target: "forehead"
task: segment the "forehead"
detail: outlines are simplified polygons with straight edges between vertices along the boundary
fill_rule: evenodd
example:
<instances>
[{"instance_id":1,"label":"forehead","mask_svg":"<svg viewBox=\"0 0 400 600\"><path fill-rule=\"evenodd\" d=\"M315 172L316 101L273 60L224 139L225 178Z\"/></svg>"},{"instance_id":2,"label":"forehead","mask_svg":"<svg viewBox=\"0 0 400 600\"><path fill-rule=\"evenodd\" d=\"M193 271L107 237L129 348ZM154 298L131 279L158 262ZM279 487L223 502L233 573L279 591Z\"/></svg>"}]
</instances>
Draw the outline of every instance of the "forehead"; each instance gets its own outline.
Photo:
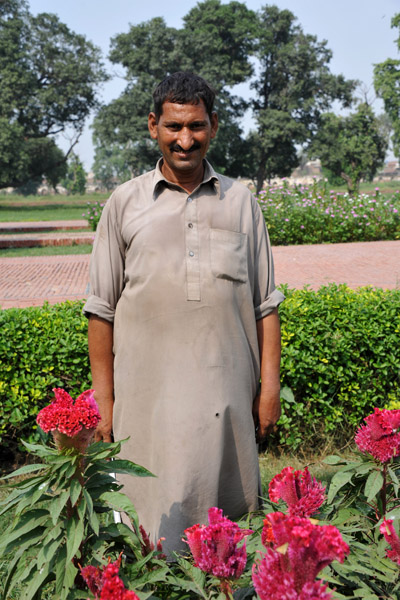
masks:
<instances>
[{"instance_id":1,"label":"forehead","mask_svg":"<svg viewBox=\"0 0 400 600\"><path fill-rule=\"evenodd\" d=\"M201 121L210 121L203 101L201 100L196 104L190 104L192 103L183 104L168 102L164 102L162 106L162 113L159 120L182 122Z\"/></svg>"}]
</instances>

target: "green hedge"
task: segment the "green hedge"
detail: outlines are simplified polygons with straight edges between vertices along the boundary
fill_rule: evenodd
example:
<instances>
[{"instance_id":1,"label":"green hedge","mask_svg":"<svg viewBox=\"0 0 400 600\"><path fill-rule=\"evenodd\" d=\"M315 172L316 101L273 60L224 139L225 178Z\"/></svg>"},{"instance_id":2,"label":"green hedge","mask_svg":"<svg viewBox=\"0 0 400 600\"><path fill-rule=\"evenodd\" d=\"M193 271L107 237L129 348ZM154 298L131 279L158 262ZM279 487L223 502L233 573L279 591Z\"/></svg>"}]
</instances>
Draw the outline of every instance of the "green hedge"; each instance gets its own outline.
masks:
<instances>
[{"instance_id":1,"label":"green hedge","mask_svg":"<svg viewBox=\"0 0 400 600\"><path fill-rule=\"evenodd\" d=\"M391 407L400 408L400 290L387 290L364 288L354 291L345 286L332 284L321 288L316 292L309 289L285 291L287 298L280 310L282 333L282 387L291 388L283 393L283 403L284 413L279 434L280 442L293 449L303 444L308 448L326 444L327 435L343 443L351 439L355 427L376 407L383 407L391 403Z\"/></svg>"},{"instance_id":2,"label":"green hedge","mask_svg":"<svg viewBox=\"0 0 400 600\"><path fill-rule=\"evenodd\" d=\"M344 286L329 285L315 292L306 288L298 291L283 289L288 298L280 307L283 349L281 370L284 412L275 442L293 450L302 445L309 448L326 443L327 436L341 443L352 438L354 429L375 406L382 407L391 402L393 406L400 408L400 290L385 291L366 288L354 291ZM51 401L53 387L65 387L74 397L91 386L87 348L87 322L82 313L82 302L69 302L40 308L0 310L0 442L13 446L21 437L32 441L37 435L35 417L39 409Z\"/></svg>"},{"instance_id":3,"label":"green hedge","mask_svg":"<svg viewBox=\"0 0 400 600\"><path fill-rule=\"evenodd\" d=\"M35 419L37 412L53 398L53 387L65 387L73 397L91 386L87 344L87 320L82 313L83 302L67 302L51 306L46 304L42 307L33 307L21 309L9 309L0 311L0 442L14 447L21 438L32 441L37 438L37 429Z\"/></svg>"}]
</instances>

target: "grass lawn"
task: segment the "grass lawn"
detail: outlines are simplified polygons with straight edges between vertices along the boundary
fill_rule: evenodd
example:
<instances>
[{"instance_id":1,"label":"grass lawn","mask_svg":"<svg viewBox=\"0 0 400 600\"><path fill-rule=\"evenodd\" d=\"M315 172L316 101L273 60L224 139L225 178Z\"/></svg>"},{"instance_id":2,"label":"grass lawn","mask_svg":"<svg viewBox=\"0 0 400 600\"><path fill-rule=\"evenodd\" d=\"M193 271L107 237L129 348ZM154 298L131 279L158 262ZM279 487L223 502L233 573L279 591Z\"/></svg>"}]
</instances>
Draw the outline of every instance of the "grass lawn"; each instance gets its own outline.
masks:
<instances>
[{"instance_id":1,"label":"grass lawn","mask_svg":"<svg viewBox=\"0 0 400 600\"><path fill-rule=\"evenodd\" d=\"M62 255L90 254L92 250L92 244L79 244L81 245L61 246L53 246L31 247L14 248L0 249L0 257L3 258L27 256L39 256Z\"/></svg>"},{"instance_id":2,"label":"grass lawn","mask_svg":"<svg viewBox=\"0 0 400 600\"><path fill-rule=\"evenodd\" d=\"M0 195L0 222L25 221L42 221L83 219L86 211L88 203L92 203L96 201L103 201L107 199L108 194L89 194L81 196L34 196L6 195Z\"/></svg>"}]
</instances>

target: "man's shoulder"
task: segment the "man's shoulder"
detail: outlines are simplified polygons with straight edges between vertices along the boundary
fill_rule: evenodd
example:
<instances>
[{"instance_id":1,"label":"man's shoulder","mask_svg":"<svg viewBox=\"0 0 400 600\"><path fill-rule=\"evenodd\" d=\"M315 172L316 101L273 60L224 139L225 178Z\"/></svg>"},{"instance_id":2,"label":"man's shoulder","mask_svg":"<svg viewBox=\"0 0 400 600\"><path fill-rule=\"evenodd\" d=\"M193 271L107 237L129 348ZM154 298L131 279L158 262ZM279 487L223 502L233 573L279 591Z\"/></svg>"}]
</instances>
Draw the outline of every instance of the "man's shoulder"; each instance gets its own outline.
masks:
<instances>
[{"instance_id":1,"label":"man's shoulder","mask_svg":"<svg viewBox=\"0 0 400 600\"><path fill-rule=\"evenodd\" d=\"M235 179L219 173L216 173L219 181L220 188L221 198L225 198L228 200L234 199L247 203L252 203L256 200L251 189L246 180Z\"/></svg>"},{"instance_id":2,"label":"man's shoulder","mask_svg":"<svg viewBox=\"0 0 400 600\"><path fill-rule=\"evenodd\" d=\"M141 190L147 191L147 189L152 190L155 172L155 168L149 171L135 177L121 184L114 190L113 195L119 196L123 196L129 194L133 191L140 189Z\"/></svg>"}]
</instances>

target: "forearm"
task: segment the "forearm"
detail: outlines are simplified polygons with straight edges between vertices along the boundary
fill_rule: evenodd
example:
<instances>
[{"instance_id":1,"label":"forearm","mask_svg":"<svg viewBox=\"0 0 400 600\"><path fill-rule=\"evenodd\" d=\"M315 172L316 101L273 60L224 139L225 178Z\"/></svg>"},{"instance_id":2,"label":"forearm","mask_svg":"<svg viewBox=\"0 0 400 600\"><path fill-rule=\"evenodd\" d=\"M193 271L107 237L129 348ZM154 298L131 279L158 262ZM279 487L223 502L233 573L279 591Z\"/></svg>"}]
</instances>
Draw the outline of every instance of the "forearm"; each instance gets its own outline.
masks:
<instances>
[{"instance_id":1,"label":"forearm","mask_svg":"<svg viewBox=\"0 0 400 600\"><path fill-rule=\"evenodd\" d=\"M253 407L253 414L257 431L256 438L258 442L262 441L272 430L279 418L281 413L280 396L280 371L281 343L280 326L279 322L278 309L274 309L269 315L257 321L257 332L260 356L261 389L259 394L255 400Z\"/></svg>"},{"instance_id":2,"label":"forearm","mask_svg":"<svg viewBox=\"0 0 400 600\"><path fill-rule=\"evenodd\" d=\"M101 420L96 431L96 440L111 441L112 421L114 397L114 390L113 367L114 362L113 347L113 324L92 314L89 319L88 330L88 334L89 354L93 385L95 392L95 398L99 408Z\"/></svg>"}]
</instances>

